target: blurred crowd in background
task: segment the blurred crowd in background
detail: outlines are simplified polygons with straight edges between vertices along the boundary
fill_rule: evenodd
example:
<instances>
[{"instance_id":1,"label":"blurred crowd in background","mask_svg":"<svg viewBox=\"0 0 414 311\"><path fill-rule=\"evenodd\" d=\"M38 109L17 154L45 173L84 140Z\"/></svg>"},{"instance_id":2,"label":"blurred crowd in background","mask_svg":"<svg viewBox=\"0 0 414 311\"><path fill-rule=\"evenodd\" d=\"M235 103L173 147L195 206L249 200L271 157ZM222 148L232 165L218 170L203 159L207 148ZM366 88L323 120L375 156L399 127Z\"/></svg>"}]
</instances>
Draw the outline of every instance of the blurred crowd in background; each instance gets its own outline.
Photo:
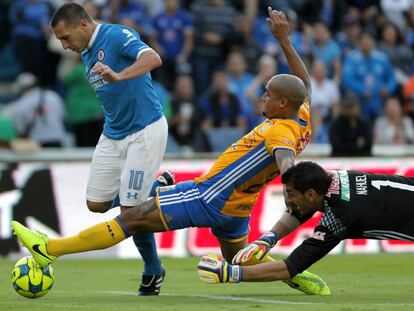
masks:
<instances>
[{"instance_id":1,"label":"blurred crowd in background","mask_svg":"<svg viewBox=\"0 0 414 311\"><path fill-rule=\"evenodd\" d=\"M120 23L137 30L144 41L160 54L163 66L152 72L155 87L169 123L170 136L167 152L197 152L220 151L262 121L260 98L270 77L276 74L289 72L285 57L269 29L266 20L267 6L284 11L291 25L291 42L308 67L312 80L312 109L313 135L310 143L331 143L333 156L352 156L371 155L372 144L395 145L414 143L414 0L342 1L336 0L96 0L79 1L99 23ZM101 132L103 119L100 105L86 79L85 70L77 54L63 49L49 28L49 21L56 7L66 2L61 0L1 0L0 5L0 141L5 148L15 138L29 138L44 147L82 147L95 146Z\"/></svg>"}]
</instances>

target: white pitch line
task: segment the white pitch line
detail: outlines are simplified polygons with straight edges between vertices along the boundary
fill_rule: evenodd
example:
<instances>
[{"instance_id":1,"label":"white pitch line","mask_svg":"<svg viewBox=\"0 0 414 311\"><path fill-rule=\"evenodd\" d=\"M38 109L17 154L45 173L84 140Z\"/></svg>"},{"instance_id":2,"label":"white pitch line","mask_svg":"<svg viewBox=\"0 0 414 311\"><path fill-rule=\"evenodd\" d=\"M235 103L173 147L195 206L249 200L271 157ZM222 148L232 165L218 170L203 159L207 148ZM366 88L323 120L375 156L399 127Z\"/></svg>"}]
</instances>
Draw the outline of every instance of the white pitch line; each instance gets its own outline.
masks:
<instances>
[{"instance_id":1,"label":"white pitch line","mask_svg":"<svg viewBox=\"0 0 414 311\"><path fill-rule=\"evenodd\" d=\"M350 306L354 305L363 306L414 306L414 303L391 303L393 302L387 303L339 303L331 302L327 303L319 302L296 302L281 300L277 300L261 299L250 297L227 296L221 295L201 295L181 294L177 294L163 293L159 295L162 296L184 297L197 298L205 298L214 300L235 301L245 301L254 303L275 304L282 305L280 304L293 305L333 305ZM137 296L137 292L121 291L101 291L100 293L108 294Z\"/></svg>"},{"instance_id":2,"label":"white pitch line","mask_svg":"<svg viewBox=\"0 0 414 311\"><path fill-rule=\"evenodd\" d=\"M295 302L280 300L275 300L261 299L249 297L228 296L218 295L201 295L175 294L163 293L159 296L169 296L182 297L201 298L205 298L215 300L239 301L245 301L255 303L275 304L298 305L307 305L322 304L324 303L301 302ZM106 291L102 292L107 294L124 295L130 295L137 296L136 292L120 291Z\"/></svg>"}]
</instances>

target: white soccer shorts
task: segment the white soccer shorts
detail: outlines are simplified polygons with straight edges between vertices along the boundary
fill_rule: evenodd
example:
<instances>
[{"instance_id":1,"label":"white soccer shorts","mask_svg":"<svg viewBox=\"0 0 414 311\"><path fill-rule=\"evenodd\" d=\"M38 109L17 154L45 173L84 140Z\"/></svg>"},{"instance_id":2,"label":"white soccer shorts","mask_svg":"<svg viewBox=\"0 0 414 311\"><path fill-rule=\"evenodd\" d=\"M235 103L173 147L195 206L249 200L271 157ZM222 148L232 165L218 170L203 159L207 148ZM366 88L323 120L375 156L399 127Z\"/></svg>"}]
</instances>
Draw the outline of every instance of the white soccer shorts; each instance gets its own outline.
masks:
<instances>
[{"instance_id":1,"label":"white soccer shorts","mask_svg":"<svg viewBox=\"0 0 414 311\"><path fill-rule=\"evenodd\" d=\"M168 126L165 117L162 118L139 131L121 140L113 140L101 135L93 156L89 174L86 195L87 201L98 202L107 202L112 201L119 192L121 205L126 206L134 206L147 200L150 191L154 182L165 152L168 134Z\"/></svg>"}]
</instances>

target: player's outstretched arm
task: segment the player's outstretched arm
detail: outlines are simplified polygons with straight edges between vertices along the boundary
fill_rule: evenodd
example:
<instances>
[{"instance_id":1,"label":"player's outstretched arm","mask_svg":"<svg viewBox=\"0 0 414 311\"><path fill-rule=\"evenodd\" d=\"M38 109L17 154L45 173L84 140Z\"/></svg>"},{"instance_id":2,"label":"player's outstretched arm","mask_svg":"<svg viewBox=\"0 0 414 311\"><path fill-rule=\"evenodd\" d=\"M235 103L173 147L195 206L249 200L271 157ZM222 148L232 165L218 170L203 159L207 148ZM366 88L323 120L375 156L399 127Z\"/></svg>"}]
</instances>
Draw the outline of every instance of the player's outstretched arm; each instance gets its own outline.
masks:
<instances>
[{"instance_id":1,"label":"player's outstretched arm","mask_svg":"<svg viewBox=\"0 0 414 311\"><path fill-rule=\"evenodd\" d=\"M280 11L274 10L270 7L268 7L268 12L269 16L267 19L268 24L274 36L278 41L285 55L290 69L292 74L300 78L304 83L307 89L308 93L308 99L310 99L310 77L305 65L293 47L289 37L290 31L288 21L284 13Z\"/></svg>"},{"instance_id":2,"label":"player's outstretched arm","mask_svg":"<svg viewBox=\"0 0 414 311\"><path fill-rule=\"evenodd\" d=\"M284 261L280 260L277 261L264 263L252 266L242 266L232 265L228 263L219 255L207 254L209 255L202 256L197 267L200 280L206 283L237 283L242 281L249 282L286 280L290 279L290 274Z\"/></svg>"}]
</instances>

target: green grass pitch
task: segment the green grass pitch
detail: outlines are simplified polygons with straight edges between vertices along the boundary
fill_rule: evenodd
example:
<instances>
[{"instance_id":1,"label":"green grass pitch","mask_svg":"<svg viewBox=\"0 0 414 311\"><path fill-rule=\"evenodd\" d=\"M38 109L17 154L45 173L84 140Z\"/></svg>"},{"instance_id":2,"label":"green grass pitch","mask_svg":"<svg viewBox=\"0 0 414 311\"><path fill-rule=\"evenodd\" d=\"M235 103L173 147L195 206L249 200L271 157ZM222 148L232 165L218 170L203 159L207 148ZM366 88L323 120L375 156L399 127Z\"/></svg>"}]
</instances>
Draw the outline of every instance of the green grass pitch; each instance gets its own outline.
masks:
<instances>
[{"instance_id":1,"label":"green grass pitch","mask_svg":"<svg viewBox=\"0 0 414 311\"><path fill-rule=\"evenodd\" d=\"M313 310L321 311L326 310L346 311L365 310L414 310L414 254L381 254L379 255L347 255L329 256L316 264L309 270L320 275L330 286L332 296L326 297L308 296L290 288L280 282L207 285L200 282L195 268L199 258L176 259L164 258L163 263L167 270L166 279L162 287L161 295L157 297L136 297L138 275L142 268L142 262L135 260L92 260L62 259L53 264L56 276L54 287L46 296L36 299L29 299L21 297L14 292L10 282L11 271L14 261L0 259L0 310L44 311L49 310L70 311L75 310L94 311L161 310L165 311L176 310L217 311L226 310L298 310L302 311Z\"/></svg>"}]
</instances>

